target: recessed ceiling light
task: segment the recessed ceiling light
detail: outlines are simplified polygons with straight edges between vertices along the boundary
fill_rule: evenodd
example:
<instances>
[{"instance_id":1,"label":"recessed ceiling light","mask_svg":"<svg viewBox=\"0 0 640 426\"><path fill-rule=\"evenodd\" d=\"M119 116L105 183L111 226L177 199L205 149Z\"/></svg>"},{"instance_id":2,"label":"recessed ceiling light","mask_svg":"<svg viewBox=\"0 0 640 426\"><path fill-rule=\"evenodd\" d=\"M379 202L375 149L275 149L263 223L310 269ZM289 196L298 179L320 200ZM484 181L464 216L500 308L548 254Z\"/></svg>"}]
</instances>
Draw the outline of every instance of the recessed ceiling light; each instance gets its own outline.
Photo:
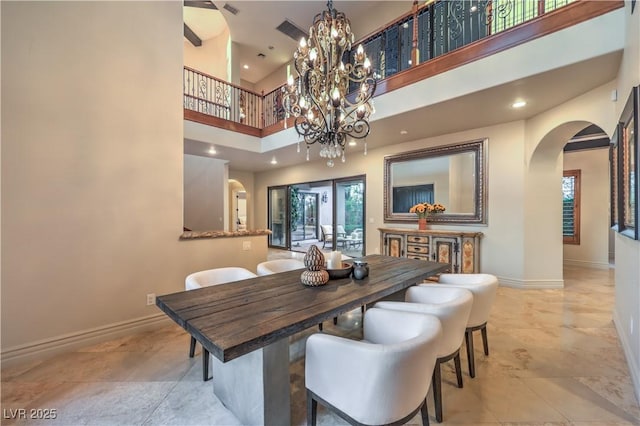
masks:
<instances>
[{"instance_id":1,"label":"recessed ceiling light","mask_svg":"<svg viewBox=\"0 0 640 426\"><path fill-rule=\"evenodd\" d=\"M217 153L216 148L215 150L215 146L212 145L209 149L208 153L211 155L216 155Z\"/></svg>"},{"instance_id":2,"label":"recessed ceiling light","mask_svg":"<svg viewBox=\"0 0 640 426\"><path fill-rule=\"evenodd\" d=\"M512 108L521 108L525 106L526 106L526 101L519 100L521 101L517 101L512 104Z\"/></svg>"},{"instance_id":3,"label":"recessed ceiling light","mask_svg":"<svg viewBox=\"0 0 640 426\"><path fill-rule=\"evenodd\" d=\"M349 142L349 146L356 146L357 144L358 143L354 140L352 140Z\"/></svg>"},{"instance_id":4,"label":"recessed ceiling light","mask_svg":"<svg viewBox=\"0 0 640 426\"><path fill-rule=\"evenodd\" d=\"M403 130L400 131L401 136L402 135L404 135L408 134L408 131L403 129Z\"/></svg>"},{"instance_id":5,"label":"recessed ceiling light","mask_svg":"<svg viewBox=\"0 0 640 426\"><path fill-rule=\"evenodd\" d=\"M249 69L249 65L245 64L243 66L244 69Z\"/></svg>"},{"instance_id":6,"label":"recessed ceiling light","mask_svg":"<svg viewBox=\"0 0 640 426\"><path fill-rule=\"evenodd\" d=\"M278 163L275 157L273 157L270 162L270 164L274 165Z\"/></svg>"}]
</instances>

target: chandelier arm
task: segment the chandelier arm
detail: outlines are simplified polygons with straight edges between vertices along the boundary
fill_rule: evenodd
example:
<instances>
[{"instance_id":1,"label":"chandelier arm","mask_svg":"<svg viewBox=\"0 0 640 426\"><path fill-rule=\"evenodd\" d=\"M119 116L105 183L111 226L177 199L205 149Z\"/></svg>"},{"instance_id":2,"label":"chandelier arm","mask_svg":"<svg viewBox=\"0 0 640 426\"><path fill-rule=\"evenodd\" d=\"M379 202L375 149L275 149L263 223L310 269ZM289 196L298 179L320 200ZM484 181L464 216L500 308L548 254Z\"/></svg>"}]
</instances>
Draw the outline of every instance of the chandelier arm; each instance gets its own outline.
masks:
<instances>
[{"instance_id":1,"label":"chandelier arm","mask_svg":"<svg viewBox=\"0 0 640 426\"><path fill-rule=\"evenodd\" d=\"M319 119L320 119L323 125L316 127L321 127L328 130L328 123L326 115L324 110L314 95L312 90L309 90L309 97L312 103L316 108L320 115ZM305 79L304 84L309 88L311 87L310 76L310 70L305 75ZM310 124L312 126L314 125ZM320 129L317 130L320 131Z\"/></svg>"},{"instance_id":2,"label":"chandelier arm","mask_svg":"<svg viewBox=\"0 0 640 426\"><path fill-rule=\"evenodd\" d=\"M306 144L310 145L314 143L321 137L322 133L317 130L312 129L309 125L308 121L304 120L304 117L297 117L296 119L295 126L296 130L300 136L303 136Z\"/></svg>"},{"instance_id":3,"label":"chandelier arm","mask_svg":"<svg viewBox=\"0 0 640 426\"><path fill-rule=\"evenodd\" d=\"M346 125L345 133L349 136L356 139L362 139L368 136L370 129L370 125L367 121L363 120L358 120L353 123L347 126Z\"/></svg>"}]
</instances>

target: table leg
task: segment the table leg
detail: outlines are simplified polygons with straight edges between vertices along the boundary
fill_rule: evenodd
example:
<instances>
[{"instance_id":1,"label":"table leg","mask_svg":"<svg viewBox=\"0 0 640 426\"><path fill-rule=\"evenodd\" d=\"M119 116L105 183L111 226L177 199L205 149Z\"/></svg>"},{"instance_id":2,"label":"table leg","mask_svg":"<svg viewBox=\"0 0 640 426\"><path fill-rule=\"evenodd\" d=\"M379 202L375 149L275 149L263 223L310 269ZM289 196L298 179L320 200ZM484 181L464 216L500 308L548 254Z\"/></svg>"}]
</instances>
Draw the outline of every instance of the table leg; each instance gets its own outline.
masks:
<instances>
[{"instance_id":1,"label":"table leg","mask_svg":"<svg viewBox=\"0 0 640 426\"><path fill-rule=\"evenodd\" d=\"M229 410L245 425L290 425L290 390L289 367L289 342L287 337L272 344L225 363L213 357L213 375L214 393Z\"/></svg>"}]
</instances>

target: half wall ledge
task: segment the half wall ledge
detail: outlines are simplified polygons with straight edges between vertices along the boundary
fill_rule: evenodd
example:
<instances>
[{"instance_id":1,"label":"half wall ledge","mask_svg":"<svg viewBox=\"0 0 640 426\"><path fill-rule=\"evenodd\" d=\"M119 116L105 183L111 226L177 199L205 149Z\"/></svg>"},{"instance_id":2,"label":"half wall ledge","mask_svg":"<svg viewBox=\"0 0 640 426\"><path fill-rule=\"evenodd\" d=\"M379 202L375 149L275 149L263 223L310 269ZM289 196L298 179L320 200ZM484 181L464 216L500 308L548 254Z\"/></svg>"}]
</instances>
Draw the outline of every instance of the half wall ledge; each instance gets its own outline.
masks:
<instances>
[{"instance_id":1,"label":"half wall ledge","mask_svg":"<svg viewBox=\"0 0 640 426\"><path fill-rule=\"evenodd\" d=\"M273 232L268 229L259 229L255 230L227 231L186 231L181 234L179 240L188 240L208 238L226 238L241 237L252 236L269 235Z\"/></svg>"}]
</instances>

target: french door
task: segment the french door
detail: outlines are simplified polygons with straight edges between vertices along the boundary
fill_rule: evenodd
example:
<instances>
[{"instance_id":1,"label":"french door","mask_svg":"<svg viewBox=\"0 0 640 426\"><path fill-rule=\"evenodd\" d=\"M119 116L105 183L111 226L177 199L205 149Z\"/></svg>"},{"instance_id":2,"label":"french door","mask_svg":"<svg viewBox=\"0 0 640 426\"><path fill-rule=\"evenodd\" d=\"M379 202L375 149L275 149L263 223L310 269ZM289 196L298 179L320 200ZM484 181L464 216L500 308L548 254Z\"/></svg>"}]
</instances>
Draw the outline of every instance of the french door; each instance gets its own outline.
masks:
<instances>
[{"instance_id":1,"label":"french door","mask_svg":"<svg viewBox=\"0 0 640 426\"><path fill-rule=\"evenodd\" d=\"M365 175L353 177L301 183L283 186L268 187L268 226L272 233L269 237L269 247L306 252L311 245L317 245L322 251L339 250L348 256L359 257L365 255L365 182Z\"/></svg>"},{"instance_id":2,"label":"french door","mask_svg":"<svg viewBox=\"0 0 640 426\"><path fill-rule=\"evenodd\" d=\"M287 249L290 245L289 222L289 210L290 190L288 186L269 187L268 202L268 223L269 228L272 232L269 236L269 246L272 247Z\"/></svg>"}]
</instances>

